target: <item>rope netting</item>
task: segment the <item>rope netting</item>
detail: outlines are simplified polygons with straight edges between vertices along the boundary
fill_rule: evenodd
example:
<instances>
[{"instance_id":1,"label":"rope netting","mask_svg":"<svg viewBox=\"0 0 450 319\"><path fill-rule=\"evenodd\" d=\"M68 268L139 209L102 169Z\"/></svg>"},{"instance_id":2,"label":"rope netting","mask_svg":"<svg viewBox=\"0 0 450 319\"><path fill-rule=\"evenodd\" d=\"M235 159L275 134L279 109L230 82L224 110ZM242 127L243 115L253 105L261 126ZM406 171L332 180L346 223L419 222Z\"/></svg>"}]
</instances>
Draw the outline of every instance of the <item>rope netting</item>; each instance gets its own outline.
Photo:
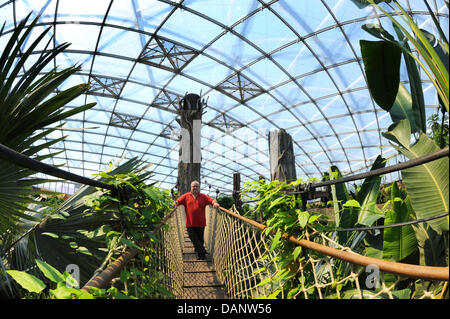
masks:
<instances>
[{"instance_id":1,"label":"rope netting","mask_svg":"<svg viewBox=\"0 0 450 319\"><path fill-rule=\"evenodd\" d=\"M289 269L282 269L287 257L272 247L274 236L263 232L265 226L241 216L236 210L214 209L206 207L207 225L205 231L205 247L212 258L217 277L225 287L228 298L235 299L277 298L332 299L372 299L379 298L420 299L427 298L434 299L443 298L448 288L448 267L428 267L396 263L390 263L395 266L393 271L383 271L383 265L379 266L382 260L362 256L354 251L354 247L346 247L339 244L335 232L312 232L305 230L304 239L298 241L284 236L285 242L289 244L293 254L297 247L302 246L301 251L296 253ZM144 246L151 261L147 271L150 278L155 280L176 298L184 298L183 293L184 278L183 251L185 228L185 214L184 207L180 206L165 220L165 224L154 233L156 239ZM365 258L370 261L354 262L348 257ZM163 295L153 294L153 298L159 298ZM289 284L291 289L282 289ZM400 275L404 273L413 275Z\"/></svg>"},{"instance_id":2,"label":"rope netting","mask_svg":"<svg viewBox=\"0 0 450 319\"><path fill-rule=\"evenodd\" d=\"M369 299L378 298L402 299L419 298L441 298L447 286L446 280L431 280L401 276L382 271L375 263L363 266L335 258L310 249L303 248L296 258L297 269L281 270L280 266L284 262L276 249L270 249L273 236L263 234L259 228L222 211L207 210L207 228L205 232L205 242L208 251L212 254L217 275L224 285L230 298L258 298L267 297L288 298L323 299L336 299L359 298ZM333 233L326 234L317 232L311 233L305 232L305 240L352 254L357 254L349 247L344 247L337 242ZM292 286L288 293L282 287L288 284Z\"/></svg>"},{"instance_id":3,"label":"rope netting","mask_svg":"<svg viewBox=\"0 0 450 319\"><path fill-rule=\"evenodd\" d=\"M145 248L149 250L149 255L153 260L149 263L153 266L148 269L150 278L155 278L160 285L164 286L166 290L170 291L176 298L182 298L183 294L183 258L182 253L184 237L184 218L183 220L184 210L179 207L159 230L154 234L156 240L152 240Z\"/></svg>"}]
</instances>

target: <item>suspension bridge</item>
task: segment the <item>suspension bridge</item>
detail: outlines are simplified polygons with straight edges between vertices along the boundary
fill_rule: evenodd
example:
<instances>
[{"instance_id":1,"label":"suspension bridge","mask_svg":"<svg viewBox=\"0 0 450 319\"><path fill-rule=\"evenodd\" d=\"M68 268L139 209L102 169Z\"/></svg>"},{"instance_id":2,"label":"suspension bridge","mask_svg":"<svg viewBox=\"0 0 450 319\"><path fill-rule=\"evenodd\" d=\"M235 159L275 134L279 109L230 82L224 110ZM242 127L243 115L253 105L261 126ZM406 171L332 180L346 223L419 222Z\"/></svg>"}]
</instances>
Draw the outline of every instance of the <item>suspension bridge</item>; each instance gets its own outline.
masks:
<instances>
[{"instance_id":1,"label":"suspension bridge","mask_svg":"<svg viewBox=\"0 0 450 319\"><path fill-rule=\"evenodd\" d=\"M276 250L271 249L273 236L261 233L267 226L240 215L238 211L223 208L215 209L207 208L207 225L205 231L205 244L208 255L207 261L195 260L192 246L186 234L184 208L181 206L167 214L156 228L155 235L158 240L139 244L152 246L155 261L152 266L163 275L163 285L177 298L226 299L270 297L278 289L280 298L349 298L340 289L351 281L351 298L398 298L398 287L406 277L414 279L422 298L435 298L436 284L444 282L439 298L448 290L449 268L425 266L395 262L361 255L353 251L351 247L344 247L337 242L335 232L305 232L301 239L285 234L281 237L306 251L294 272L300 284L296 290L287 297L281 288L283 281L273 280L279 275L279 257ZM35 161L0 144L0 157L36 171L94 186L111 189L111 185L71 174L54 167ZM391 172L423 164L447 156L450 150L446 149L392 166L331 181L315 183L315 187L327 186ZM105 269L94 276L82 289L87 290L91 287L106 288L130 260L134 258L138 252L138 248L129 248ZM367 268L377 271L375 290L367 290ZM432 218L442 218L449 215L447 211ZM334 272L339 263L340 271ZM396 274L394 281L389 274Z\"/></svg>"},{"instance_id":2,"label":"suspension bridge","mask_svg":"<svg viewBox=\"0 0 450 319\"><path fill-rule=\"evenodd\" d=\"M272 237L261 233L267 226L242 216L235 210L206 208L207 224L205 231L205 246L207 250L207 260L196 260L193 246L188 237L185 227L185 215L183 205L179 207L166 216L164 221L169 227L157 231L158 242L152 243L155 253L158 257L154 267L164 274L164 285L179 299L250 299L269 296L279 287L269 280L277 276L277 251L270 251ZM308 249L303 261L299 263L298 279L305 284L291 297L310 298L313 294L315 298L324 298L331 295L335 298L345 298L339 289L350 280L354 284L353 298L396 298L394 292L401 281L406 278L424 279L435 282L448 281L449 277L448 267L432 267L400 263L364 256L353 252L350 248L339 245L330 234L306 232L304 239L298 239L292 236L283 235L284 239ZM90 286L105 287L108 283L133 256L132 248L102 273L87 283L83 289L88 290ZM369 294L361 278L366 275L365 268L369 266L379 271L377 292ZM345 276L335 277L334 269L338 260L345 262L344 268L348 269ZM435 298L430 286L424 287L423 298ZM387 273L398 275L398 279L394 282L385 280ZM281 298L287 298L281 291Z\"/></svg>"}]
</instances>

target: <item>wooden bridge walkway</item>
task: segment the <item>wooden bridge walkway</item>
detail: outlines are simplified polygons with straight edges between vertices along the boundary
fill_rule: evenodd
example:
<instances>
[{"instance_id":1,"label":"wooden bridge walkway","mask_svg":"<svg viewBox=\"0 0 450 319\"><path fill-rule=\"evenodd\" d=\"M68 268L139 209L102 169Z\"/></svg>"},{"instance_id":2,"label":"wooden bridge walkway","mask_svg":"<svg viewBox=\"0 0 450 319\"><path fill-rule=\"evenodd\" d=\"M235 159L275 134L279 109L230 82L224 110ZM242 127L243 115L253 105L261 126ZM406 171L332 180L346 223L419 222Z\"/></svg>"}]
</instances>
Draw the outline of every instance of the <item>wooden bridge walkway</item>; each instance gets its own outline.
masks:
<instances>
[{"instance_id":1,"label":"wooden bridge walkway","mask_svg":"<svg viewBox=\"0 0 450 319\"><path fill-rule=\"evenodd\" d=\"M206 256L208 260L197 260L193 245L186 232L184 236L183 251L184 285L183 283L183 299L227 299L227 296L224 287L217 277L211 257L208 253Z\"/></svg>"}]
</instances>

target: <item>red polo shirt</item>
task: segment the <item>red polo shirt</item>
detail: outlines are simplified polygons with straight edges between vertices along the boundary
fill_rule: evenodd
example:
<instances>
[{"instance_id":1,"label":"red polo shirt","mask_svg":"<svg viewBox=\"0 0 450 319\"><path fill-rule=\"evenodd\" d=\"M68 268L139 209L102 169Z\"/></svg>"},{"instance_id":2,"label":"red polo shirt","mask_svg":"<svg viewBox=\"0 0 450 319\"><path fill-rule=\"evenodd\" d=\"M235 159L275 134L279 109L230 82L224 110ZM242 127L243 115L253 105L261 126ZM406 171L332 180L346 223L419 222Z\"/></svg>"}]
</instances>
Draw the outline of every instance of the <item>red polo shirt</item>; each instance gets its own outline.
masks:
<instances>
[{"instance_id":1,"label":"red polo shirt","mask_svg":"<svg viewBox=\"0 0 450 319\"><path fill-rule=\"evenodd\" d=\"M213 203L213 199L207 195L201 193L195 198L191 192L189 192L182 195L177 201L178 205L184 205L186 214L186 227L205 227L206 225L205 207Z\"/></svg>"}]
</instances>

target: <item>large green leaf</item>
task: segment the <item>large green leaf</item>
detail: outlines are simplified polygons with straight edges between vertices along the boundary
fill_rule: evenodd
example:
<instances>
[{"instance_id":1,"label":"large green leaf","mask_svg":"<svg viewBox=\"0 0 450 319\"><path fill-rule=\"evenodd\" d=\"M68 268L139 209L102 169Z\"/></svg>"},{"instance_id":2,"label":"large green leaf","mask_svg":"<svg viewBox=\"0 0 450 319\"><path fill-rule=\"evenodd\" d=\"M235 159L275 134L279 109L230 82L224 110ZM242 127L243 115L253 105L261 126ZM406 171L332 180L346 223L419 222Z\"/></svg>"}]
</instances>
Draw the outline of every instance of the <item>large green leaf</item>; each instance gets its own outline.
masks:
<instances>
[{"instance_id":1,"label":"large green leaf","mask_svg":"<svg viewBox=\"0 0 450 319\"><path fill-rule=\"evenodd\" d=\"M356 198L359 203L361 207L357 222L357 223L362 225L371 226L375 221L381 217L381 215L376 205L376 201L378 196L381 182L381 176L373 176L365 179L358 193ZM379 155L374 162L371 168L371 171L385 167L387 161Z\"/></svg>"},{"instance_id":2,"label":"large green leaf","mask_svg":"<svg viewBox=\"0 0 450 319\"><path fill-rule=\"evenodd\" d=\"M393 123L399 122L399 121L407 118L411 125L411 129L412 133L419 132L419 128L416 124L412 107L413 106L412 102L412 98L410 93L405 87L401 82L400 84L397 96L393 106L389 111Z\"/></svg>"},{"instance_id":3,"label":"large green leaf","mask_svg":"<svg viewBox=\"0 0 450 319\"><path fill-rule=\"evenodd\" d=\"M407 42L403 33L394 23L393 26L400 41L395 43L402 49L405 62L408 73L409 83L410 81L411 103L411 110L412 114L409 118L413 132L419 131L426 132L426 124L425 105L422 86L422 80L420 76L419 70L415 61L412 56L412 52Z\"/></svg>"},{"instance_id":4,"label":"large green leaf","mask_svg":"<svg viewBox=\"0 0 450 319\"><path fill-rule=\"evenodd\" d=\"M394 227L384 229L383 246L383 259L391 259L395 261L401 261L417 250L417 242L414 230L411 225L404 225L406 226ZM408 198L404 200L401 197L400 191L396 181L392 184L391 199L392 210L388 210L385 214L384 224L387 225L404 222L412 220L414 213L408 202Z\"/></svg>"},{"instance_id":5,"label":"large green leaf","mask_svg":"<svg viewBox=\"0 0 450 319\"><path fill-rule=\"evenodd\" d=\"M408 194L410 196L411 204L418 218L422 218L431 217L438 214L449 211L449 157L444 157L421 165L406 169L402 171L402 177L405 183ZM408 158L412 159L420 157L440 150L436 143L424 133L421 133L418 142L409 148L399 150ZM445 230L449 231L449 217L428 221L431 227L440 234Z\"/></svg>"},{"instance_id":6,"label":"large green leaf","mask_svg":"<svg viewBox=\"0 0 450 319\"><path fill-rule=\"evenodd\" d=\"M384 110L389 111L393 104L396 98L400 81L400 72L401 50L393 43L385 41L372 41L360 40L361 54L363 61L369 89L372 96L376 103Z\"/></svg>"},{"instance_id":7,"label":"large green leaf","mask_svg":"<svg viewBox=\"0 0 450 319\"><path fill-rule=\"evenodd\" d=\"M340 218L343 208L343 204L347 202L350 198L345 183L341 183L339 184L335 184L331 185L331 189L335 219L336 226L340 226ZM333 165L330 168L330 180L338 179L342 177L342 175L337 167Z\"/></svg>"},{"instance_id":8,"label":"large green leaf","mask_svg":"<svg viewBox=\"0 0 450 319\"><path fill-rule=\"evenodd\" d=\"M352 227L356 224L360 210L360 206L358 202L354 200L350 200L350 197L345 183L339 183L331 186L331 190L333 202L336 226L342 228L348 228ZM337 232L338 242L342 245L346 245L351 237L351 233L347 232ZM341 178L342 176L339 170L336 166L330 166L330 179L332 180Z\"/></svg>"},{"instance_id":9,"label":"large green leaf","mask_svg":"<svg viewBox=\"0 0 450 319\"><path fill-rule=\"evenodd\" d=\"M11 270L7 270L7 273L19 284L25 289L29 291L30 292L40 293L42 290L46 288L46 285L39 279L32 275L22 271Z\"/></svg>"},{"instance_id":10,"label":"large green leaf","mask_svg":"<svg viewBox=\"0 0 450 319\"><path fill-rule=\"evenodd\" d=\"M411 139L411 129L410 122L406 119L400 121L389 126L388 132L382 132L382 135L386 138L392 141L396 144L398 144L393 147L400 148L404 148L406 149L410 147Z\"/></svg>"},{"instance_id":11,"label":"large green leaf","mask_svg":"<svg viewBox=\"0 0 450 319\"><path fill-rule=\"evenodd\" d=\"M38 267L47 278L52 281L56 283L61 282L65 282L65 279L62 273L60 272L52 266L41 260L37 259L36 258L36 263Z\"/></svg>"},{"instance_id":12,"label":"large green leaf","mask_svg":"<svg viewBox=\"0 0 450 319\"><path fill-rule=\"evenodd\" d=\"M440 235L436 232L426 223L421 223L417 224L413 224L412 226L415 231L416 236L418 243L420 254L420 264L422 265L442 267L448 266L448 246L446 249L446 241L448 241L448 233L443 233Z\"/></svg>"},{"instance_id":13,"label":"large green leaf","mask_svg":"<svg viewBox=\"0 0 450 319\"><path fill-rule=\"evenodd\" d=\"M449 211L449 159L446 157L417 166L403 170L402 175L412 206L418 219L422 218L431 217L438 214ZM392 145L400 152L409 159L414 159L440 150L437 144L430 138L425 133L421 132L418 141L412 145L410 143L410 136L411 132L408 120L403 120L390 126L388 132L381 134L385 137L396 143ZM434 230L440 234L445 230L449 230L449 219L447 217L429 221L429 223Z\"/></svg>"}]
</instances>

